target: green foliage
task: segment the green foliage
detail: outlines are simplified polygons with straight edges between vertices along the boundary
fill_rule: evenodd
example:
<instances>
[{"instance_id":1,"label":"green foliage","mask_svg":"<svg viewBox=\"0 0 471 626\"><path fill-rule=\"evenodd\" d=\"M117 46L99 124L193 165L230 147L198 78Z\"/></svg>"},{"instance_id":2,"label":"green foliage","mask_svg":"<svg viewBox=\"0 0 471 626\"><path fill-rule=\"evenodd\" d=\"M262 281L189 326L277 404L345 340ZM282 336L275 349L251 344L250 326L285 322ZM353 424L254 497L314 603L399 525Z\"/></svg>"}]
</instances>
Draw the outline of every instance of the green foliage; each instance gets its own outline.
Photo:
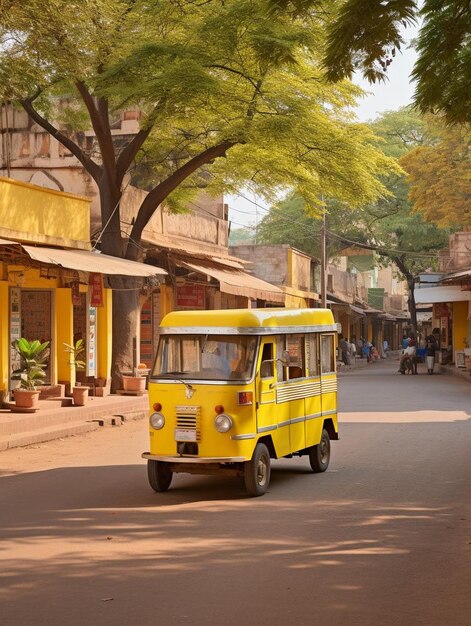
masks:
<instances>
[{"instance_id":1,"label":"green foliage","mask_svg":"<svg viewBox=\"0 0 471 626\"><path fill-rule=\"evenodd\" d=\"M401 34L401 28L416 21L417 2L413 0L397 0L393 2L385 2L381 0L347 0L341 6L337 16L331 23L325 60L328 78L334 81L351 76L356 71L362 71L365 78L371 82L385 79L387 68L391 63L397 51L405 44Z\"/></svg>"},{"instance_id":2,"label":"green foliage","mask_svg":"<svg viewBox=\"0 0 471 626\"><path fill-rule=\"evenodd\" d=\"M422 112L443 113L449 123L471 123L471 91L469 87L471 80L471 12L468 0L424 0L423 4L413 0L398 0L387 2L380 0L346 0L329 26L328 44L325 59L328 78L334 81L350 77L356 71L361 71L366 79L372 82L384 80L395 55L405 44L400 31L405 27L416 22L419 14L422 20L418 38L414 43L419 56L411 76L416 82L415 103ZM299 0L296 4L304 4L306 12L312 0Z\"/></svg>"},{"instance_id":3,"label":"green foliage","mask_svg":"<svg viewBox=\"0 0 471 626\"><path fill-rule=\"evenodd\" d=\"M417 41L417 49L419 56L411 77L417 81L415 101L423 112L442 112L449 123L471 123L471 8L468 0L425 0L421 12L424 22Z\"/></svg>"},{"instance_id":4,"label":"green foliage","mask_svg":"<svg viewBox=\"0 0 471 626\"><path fill-rule=\"evenodd\" d=\"M21 338L12 342L12 346L20 357L20 367L12 373L12 379L21 381L21 388L29 390L35 390L35 388L43 383L46 376L45 371L47 364L46 362L49 356L49 349L48 351L49 342L42 343L37 340L29 341L25 338Z\"/></svg>"},{"instance_id":5,"label":"green foliage","mask_svg":"<svg viewBox=\"0 0 471 626\"><path fill-rule=\"evenodd\" d=\"M74 366L76 370L84 370L86 366L85 361L79 358L85 353L85 347L83 339L78 339L74 345L68 344L64 342L65 350L70 356L70 360L69 363Z\"/></svg>"},{"instance_id":6,"label":"green foliage","mask_svg":"<svg viewBox=\"0 0 471 626\"><path fill-rule=\"evenodd\" d=\"M403 278L412 281L416 274L434 266L436 262L436 252L445 246L450 231L426 221L422 215L414 211L408 199L409 188L406 176L402 173L393 173L381 179L389 194L375 201L356 208L332 200L327 203L328 252L330 257L338 255L344 248L355 248L355 242L361 247L369 249L376 255L379 264L388 265L394 262ZM321 221L308 212L306 202L299 196L291 195L275 204L259 226L259 241L265 243L286 243L314 256L319 256ZM398 111L386 113L371 126L381 141L378 145L386 154L396 157L406 154L417 146L436 143L437 129L428 125L424 119L413 110L407 107Z\"/></svg>"}]
</instances>

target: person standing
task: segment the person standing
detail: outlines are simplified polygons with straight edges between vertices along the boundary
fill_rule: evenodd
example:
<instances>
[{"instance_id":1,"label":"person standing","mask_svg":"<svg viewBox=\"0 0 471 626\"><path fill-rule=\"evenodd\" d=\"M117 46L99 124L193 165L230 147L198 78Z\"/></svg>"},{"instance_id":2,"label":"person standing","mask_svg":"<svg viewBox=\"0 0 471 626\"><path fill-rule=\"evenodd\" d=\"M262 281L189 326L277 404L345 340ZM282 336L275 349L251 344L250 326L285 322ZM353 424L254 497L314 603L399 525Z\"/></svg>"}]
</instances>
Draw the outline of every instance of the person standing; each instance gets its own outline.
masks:
<instances>
[{"instance_id":1,"label":"person standing","mask_svg":"<svg viewBox=\"0 0 471 626\"><path fill-rule=\"evenodd\" d=\"M433 337L428 337L426 345L426 363L428 374L431 375L433 374L435 359L436 350L436 346L435 341Z\"/></svg>"},{"instance_id":2,"label":"person standing","mask_svg":"<svg viewBox=\"0 0 471 626\"><path fill-rule=\"evenodd\" d=\"M350 364L350 346L349 344L343 335L344 334L340 334L339 337L339 347L341 359L344 365L349 366Z\"/></svg>"}]
</instances>

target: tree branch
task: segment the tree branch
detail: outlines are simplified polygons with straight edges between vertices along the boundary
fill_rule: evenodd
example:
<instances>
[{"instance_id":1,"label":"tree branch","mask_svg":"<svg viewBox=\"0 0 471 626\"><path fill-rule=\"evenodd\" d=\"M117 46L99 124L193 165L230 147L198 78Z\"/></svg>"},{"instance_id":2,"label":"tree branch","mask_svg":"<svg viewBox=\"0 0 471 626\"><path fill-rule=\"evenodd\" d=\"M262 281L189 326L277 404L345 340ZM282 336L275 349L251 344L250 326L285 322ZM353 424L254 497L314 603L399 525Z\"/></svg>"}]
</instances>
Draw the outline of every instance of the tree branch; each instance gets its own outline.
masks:
<instances>
[{"instance_id":1,"label":"tree branch","mask_svg":"<svg viewBox=\"0 0 471 626\"><path fill-rule=\"evenodd\" d=\"M102 174L102 169L98 164L85 154L83 150L73 141L49 122L48 120L39 114L33 106L33 101L38 97L39 92L30 98L20 100L20 103L24 109L33 120L53 137L68 149L82 164L86 170L98 184Z\"/></svg>"},{"instance_id":2,"label":"tree branch","mask_svg":"<svg viewBox=\"0 0 471 626\"><path fill-rule=\"evenodd\" d=\"M110 179L115 185L116 166L116 162L114 146L110 129L108 103L106 99L102 98L98 98L98 106L95 105L94 99L83 81L76 81L75 85L89 113L90 119L99 144L103 165Z\"/></svg>"},{"instance_id":3,"label":"tree branch","mask_svg":"<svg viewBox=\"0 0 471 626\"><path fill-rule=\"evenodd\" d=\"M128 245L126 254L126 258L134 259L138 257L138 250L136 244L140 243L143 231L151 218L158 207L167 197L174 190L187 178L202 166L210 162L216 158L224 156L228 149L229 149L238 143L234 141L225 141L217 145L210 147L194 157L178 169L148 193L139 210L131 232L130 238L132 245Z\"/></svg>"}]
</instances>

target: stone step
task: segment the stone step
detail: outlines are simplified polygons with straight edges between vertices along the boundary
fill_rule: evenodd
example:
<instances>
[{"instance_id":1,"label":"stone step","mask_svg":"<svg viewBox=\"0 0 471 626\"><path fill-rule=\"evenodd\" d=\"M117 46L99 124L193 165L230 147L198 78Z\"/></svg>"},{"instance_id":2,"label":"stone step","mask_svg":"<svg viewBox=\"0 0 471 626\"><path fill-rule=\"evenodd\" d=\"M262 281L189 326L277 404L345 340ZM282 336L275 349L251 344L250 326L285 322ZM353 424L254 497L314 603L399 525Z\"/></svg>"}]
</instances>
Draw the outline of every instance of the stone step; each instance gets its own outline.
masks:
<instances>
[{"instance_id":1,"label":"stone step","mask_svg":"<svg viewBox=\"0 0 471 626\"><path fill-rule=\"evenodd\" d=\"M87 433L100 428L99 422L82 422L78 422L58 425L35 429L28 432L12 433L8 435L0 436L0 451L18 447L21 447L76 435Z\"/></svg>"}]
</instances>

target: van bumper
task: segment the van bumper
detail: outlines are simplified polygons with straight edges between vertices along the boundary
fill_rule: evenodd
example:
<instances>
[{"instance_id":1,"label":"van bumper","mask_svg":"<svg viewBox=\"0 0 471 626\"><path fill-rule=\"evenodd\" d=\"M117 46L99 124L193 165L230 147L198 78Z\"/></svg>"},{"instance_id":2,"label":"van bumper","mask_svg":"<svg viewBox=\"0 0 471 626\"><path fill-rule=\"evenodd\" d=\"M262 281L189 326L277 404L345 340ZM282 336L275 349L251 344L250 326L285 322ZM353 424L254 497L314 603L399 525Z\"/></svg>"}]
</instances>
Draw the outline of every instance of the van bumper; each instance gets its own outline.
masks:
<instances>
[{"instance_id":1,"label":"van bumper","mask_svg":"<svg viewBox=\"0 0 471 626\"><path fill-rule=\"evenodd\" d=\"M148 452L145 452L141 455L143 459L172 463L204 464L238 463L250 460L245 457L199 457L191 456L169 455L154 455Z\"/></svg>"}]
</instances>

